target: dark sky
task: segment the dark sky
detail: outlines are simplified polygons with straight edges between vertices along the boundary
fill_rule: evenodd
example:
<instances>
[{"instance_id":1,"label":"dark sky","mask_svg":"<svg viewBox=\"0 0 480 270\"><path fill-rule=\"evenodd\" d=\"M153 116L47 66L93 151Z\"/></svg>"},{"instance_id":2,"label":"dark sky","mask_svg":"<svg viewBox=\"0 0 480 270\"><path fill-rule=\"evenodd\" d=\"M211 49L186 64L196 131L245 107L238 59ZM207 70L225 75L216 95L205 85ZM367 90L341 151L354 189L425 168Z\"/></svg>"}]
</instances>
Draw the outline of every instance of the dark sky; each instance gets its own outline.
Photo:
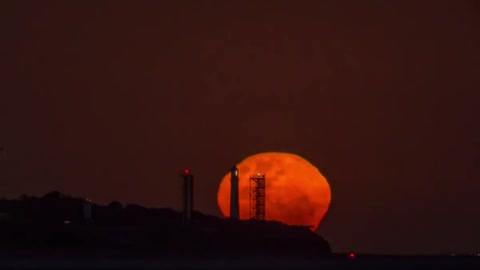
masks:
<instances>
[{"instance_id":1,"label":"dark sky","mask_svg":"<svg viewBox=\"0 0 480 270\"><path fill-rule=\"evenodd\" d=\"M88 196L100 203L116 200L150 206L180 208L179 172L187 166L196 175L195 206L204 213L220 215L215 198L219 182L231 166L251 154L266 151L284 151L299 154L317 166L328 179L332 189L331 207L319 229L336 251L399 253L471 252L480 250L480 182L480 5L475 0L429 1L319 1L305 2L293 1L129 1L2 1L0 5L0 145L8 149L7 158L1 162L1 195L11 197L24 193L38 195L56 189L75 196Z\"/></svg>"}]
</instances>

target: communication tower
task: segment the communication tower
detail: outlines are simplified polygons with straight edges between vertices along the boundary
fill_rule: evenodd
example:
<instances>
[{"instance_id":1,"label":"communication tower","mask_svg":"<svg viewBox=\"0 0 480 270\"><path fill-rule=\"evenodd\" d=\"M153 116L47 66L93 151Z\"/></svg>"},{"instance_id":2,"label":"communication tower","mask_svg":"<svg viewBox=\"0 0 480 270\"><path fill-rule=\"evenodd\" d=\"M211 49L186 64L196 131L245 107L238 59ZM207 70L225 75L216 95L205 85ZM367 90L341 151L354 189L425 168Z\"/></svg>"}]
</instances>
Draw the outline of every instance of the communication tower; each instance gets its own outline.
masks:
<instances>
[{"instance_id":1,"label":"communication tower","mask_svg":"<svg viewBox=\"0 0 480 270\"><path fill-rule=\"evenodd\" d=\"M194 206L193 203L193 181L194 177L190 172L188 169L185 169L182 175L183 181L183 216L184 222L188 222L191 218Z\"/></svg>"},{"instance_id":2,"label":"communication tower","mask_svg":"<svg viewBox=\"0 0 480 270\"><path fill-rule=\"evenodd\" d=\"M265 174L261 175L262 174L258 174L250 177L249 187L250 191L250 204L249 211L250 219L265 220L266 210L265 212L266 206L266 178Z\"/></svg>"}]
</instances>

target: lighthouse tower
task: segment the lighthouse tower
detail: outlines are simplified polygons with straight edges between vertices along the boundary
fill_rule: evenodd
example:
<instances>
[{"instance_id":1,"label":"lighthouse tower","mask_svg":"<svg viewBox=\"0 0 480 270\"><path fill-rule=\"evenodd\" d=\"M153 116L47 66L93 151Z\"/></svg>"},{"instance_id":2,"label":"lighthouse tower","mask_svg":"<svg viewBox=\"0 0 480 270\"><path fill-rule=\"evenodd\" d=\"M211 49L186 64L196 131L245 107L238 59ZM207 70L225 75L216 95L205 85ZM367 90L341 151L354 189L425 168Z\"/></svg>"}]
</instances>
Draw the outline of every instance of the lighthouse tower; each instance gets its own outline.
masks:
<instances>
[{"instance_id":1,"label":"lighthouse tower","mask_svg":"<svg viewBox=\"0 0 480 270\"><path fill-rule=\"evenodd\" d=\"M239 220L239 181L238 174L239 172L235 165L230 171L231 175L231 182L230 203L230 218Z\"/></svg>"}]
</instances>

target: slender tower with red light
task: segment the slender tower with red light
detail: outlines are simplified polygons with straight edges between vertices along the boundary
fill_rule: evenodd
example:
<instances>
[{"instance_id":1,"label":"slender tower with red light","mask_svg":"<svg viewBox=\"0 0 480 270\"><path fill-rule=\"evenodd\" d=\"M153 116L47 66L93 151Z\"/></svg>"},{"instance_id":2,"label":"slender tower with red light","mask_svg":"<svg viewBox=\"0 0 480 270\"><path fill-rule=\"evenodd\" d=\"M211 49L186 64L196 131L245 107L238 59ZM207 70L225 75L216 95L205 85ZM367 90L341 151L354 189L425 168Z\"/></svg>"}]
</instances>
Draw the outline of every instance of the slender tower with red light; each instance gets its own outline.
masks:
<instances>
[{"instance_id":1,"label":"slender tower with red light","mask_svg":"<svg viewBox=\"0 0 480 270\"><path fill-rule=\"evenodd\" d=\"M182 174L183 182L183 217L185 222L191 220L193 209L193 180L194 176L192 175L188 169L185 169L183 175Z\"/></svg>"},{"instance_id":2,"label":"slender tower with red light","mask_svg":"<svg viewBox=\"0 0 480 270\"><path fill-rule=\"evenodd\" d=\"M235 165L230 171L231 175L231 182L230 203L230 218L239 220L239 182L238 173L239 173L238 169Z\"/></svg>"}]
</instances>

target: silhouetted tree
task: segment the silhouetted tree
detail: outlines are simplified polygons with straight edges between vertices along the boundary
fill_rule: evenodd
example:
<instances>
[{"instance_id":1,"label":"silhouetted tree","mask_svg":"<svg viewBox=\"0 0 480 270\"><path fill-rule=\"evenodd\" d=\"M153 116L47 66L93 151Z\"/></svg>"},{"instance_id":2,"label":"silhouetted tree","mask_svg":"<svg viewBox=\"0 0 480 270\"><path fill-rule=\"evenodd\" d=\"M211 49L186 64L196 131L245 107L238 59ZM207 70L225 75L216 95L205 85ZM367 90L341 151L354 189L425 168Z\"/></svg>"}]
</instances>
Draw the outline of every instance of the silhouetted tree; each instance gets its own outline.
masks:
<instances>
[{"instance_id":1,"label":"silhouetted tree","mask_svg":"<svg viewBox=\"0 0 480 270\"><path fill-rule=\"evenodd\" d=\"M43 199L48 200L59 200L63 198L61 197L64 197L62 193L58 191L53 191L48 193L43 196Z\"/></svg>"},{"instance_id":2,"label":"silhouetted tree","mask_svg":"<svg viewBox=\"0 0 480 270\"><path fill-rule=\"evenodd\" d=\"M112 201L108 206L108 208L115 211L120 210L124 207L123 206L120 202L116 201Z\"/></svg>"}]
</instances>

